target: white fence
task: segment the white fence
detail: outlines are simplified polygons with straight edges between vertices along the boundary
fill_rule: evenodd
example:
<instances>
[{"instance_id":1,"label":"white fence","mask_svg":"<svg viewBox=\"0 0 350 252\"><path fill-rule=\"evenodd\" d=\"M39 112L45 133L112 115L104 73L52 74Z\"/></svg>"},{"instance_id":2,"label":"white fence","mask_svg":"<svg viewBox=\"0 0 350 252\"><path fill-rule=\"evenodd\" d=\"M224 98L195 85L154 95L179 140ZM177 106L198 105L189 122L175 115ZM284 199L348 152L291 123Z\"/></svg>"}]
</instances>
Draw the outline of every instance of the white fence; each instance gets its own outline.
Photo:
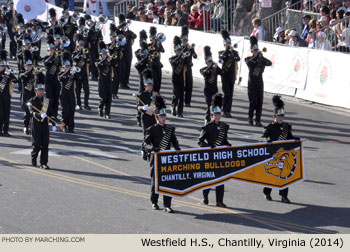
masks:
<instances>
[{"instance_id":1,"label":"white fence","mask_svg":"<svg viewBox=\"0 0 350 252\"><path fill-rule=\"evenodd\" d=\"M350 108L350 79L348 63L350 59L350 55L304 48L296 48L265 42L259 42L259 48L267 47L267 52L263 55L273 62L272 66L266 68L264 75L265 91L268 92L293 96L307 100L329 105ZM199 69L205 66L203 51L204 46L208 45L211 46L214 61L218 62L218 51L223 50L223 41L220 34L210 34L190 29L189 36L190 43L195 43L195 50L198 55L197 59L193 61L193 77L202 79ZM181 34L181 27L158 25L147 23L132 21L129 27L132 31L138 35L140 30L144 29L148 32L151 25L157 27L157 32L163 32L167 38L163 44L165 51L162 55L163 70L171 72L171 67L168 60L173 54L173 36ZM237 43L237 49L241 57L241 61L239 65L239 76L241 79L240 85L247 87L248 69L243 59L250 53L249 40L239 37L231 36L232 43ZM109 44L109 26L112 21L110 20L104 26L102 30L105 42ZM137 38L132 49L135 51L140 47ZM40 18L46 21L46 14L42 14ZM137 63L134 56L133 64ZM58 11L59 16L62 11ZM118 24L117 18L115 23Z\"/></svg>"}]
</instances>

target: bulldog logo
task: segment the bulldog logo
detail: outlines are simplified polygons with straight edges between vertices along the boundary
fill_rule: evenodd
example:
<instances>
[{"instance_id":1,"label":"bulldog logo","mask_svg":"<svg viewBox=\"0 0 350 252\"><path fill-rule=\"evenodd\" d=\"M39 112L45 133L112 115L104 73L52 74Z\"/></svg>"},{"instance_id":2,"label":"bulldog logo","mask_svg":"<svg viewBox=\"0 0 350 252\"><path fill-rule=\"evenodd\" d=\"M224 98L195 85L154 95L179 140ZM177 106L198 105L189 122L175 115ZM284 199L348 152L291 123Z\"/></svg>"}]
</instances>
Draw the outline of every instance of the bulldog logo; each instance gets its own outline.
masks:
<instances>
[{"instance_id":1,"label":"bulldog logo","mask_svg":"<svg viewBox=\"0 0 350 252\"><path fill-rule=\"evenodd\" d=\"M297 165L296 160L296 150L286 151L282 148L281 148L273 155L273 159L266 163L264 168L266 173L275 176L279 179L287 179L294 174L294 171Z\"/></svg>"}]
</instances>

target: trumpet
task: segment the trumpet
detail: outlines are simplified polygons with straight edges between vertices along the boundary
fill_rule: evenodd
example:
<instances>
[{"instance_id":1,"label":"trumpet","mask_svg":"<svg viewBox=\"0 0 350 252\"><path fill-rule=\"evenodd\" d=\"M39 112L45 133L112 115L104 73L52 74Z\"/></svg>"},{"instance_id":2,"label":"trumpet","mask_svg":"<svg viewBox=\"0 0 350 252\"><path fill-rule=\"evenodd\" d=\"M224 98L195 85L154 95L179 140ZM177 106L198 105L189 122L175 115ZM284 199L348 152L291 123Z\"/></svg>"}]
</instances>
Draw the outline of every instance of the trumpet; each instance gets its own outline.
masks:
<instances>
[{"instance_id":1,"label":"trumpet","mask_svg":"<svg viewBox=\"0 0 350 252\"><path fill-rule=\"evenodd\" d=\"M32 34L33 33L33 29L30 27L29 27L25 29L25 33Z\"/></svg>"},{"instance_id":2,"label":"trumpet","mask_svg":"<svg viewBox=\"0 0 350 252\"><path fill-rule=\"evenodd\" d=\"M73 20L76 21L80 19L80 17L79 12L74 12L72 16Z\"/></svg>"},{"instance_id":3,"label":"trumpet","mask_svg":"<svg viewBox=\"0 0 350 252\"><path fill-rule=\"evenodd\" d=\"M81 72L81 68L77 67L73 67L70 69L70 73L72 74L76 73L80 73Z\"/></svg>"},{"instance_id":4,"label":"trumpet","mask_svg":"<svg viewBox=\"0 0 350 252\"><path fill-rule=\"evenodd\" d=\"M166 35L163 33L161 32L156 35L156 40L161 41L159 42L164 42L166 39Z\"/></svg>"},{"instance_id":5,"label":"trumpet","mask_svg":"<svg viewBox=\"0 0 350 252\"><path fill-rule=\"evenodd\" d=\"M8 10L8 6L7 5L3 5L1 8L1 12L2 11L4 15L6 14Z\"/></svg>"},{"instance_id":6,"label":"trumpet","mask_svg":"<svg viewBox=\"0 0 350 252\"><path fill-rule=\"evenodd\" d=\"M34 46L30 48L31 53L32 52L35 52L39 51L39 47L38 46Z\"/></svg>"},{"instance_id":7,"label":"trumpet","mask_svg":"<svg viewBox=\"0 0 350 252\"><path fill-rule=\"evenodd\" d=\"M62 26L68 23L68 19L64 17L61 17L58 22L60 22L58 23Z\"/></svg>"},{"instance_id":8,"label":"trumpet","mask_svg":"<svg viewBox=\"0 0 350 252\"><path fill-rule=\"evenodd\" d=\"M192 54L188 51L184 52L186 53L182 53L182 57L185 58L192 56L190 55Z\"/></svg>"},{"instance_id":9,"label":"trumpet","mask_svg":"<svg viewBox=\"0 0 350 252\"><path fill-rule=\"evenodd\" d=\"M39 66L38 66L34 68L33 73L33 74L38 73L42 73L45 69L43 67Z\"/></svg>"},{"instance_id":10,"label":"trumpet","mask_svg":"<svg viewBox=\"0 0 350 252\"><path fill-rule=\"evenodd\" d=\"M68 47L70 44L70 39L68 37L64 36L63 35L60 39L61 47L63 46L64 47Z\"/></svg>"},{"instance_id":11,"label":"trumpet","mask_svg":"<svg viewBox=\"0 0 350 252\"><path fill-rule=\"evenodd\" d=\"M89 52L88 48L83 48L82 52L85 54L88 54Z\"/></svg>"},{"instance_id":12,"label":"trumpet","mask_svg":"<svg viewBox=\"0 0 350 252\"><path fill-rule=\"evenodd\" d=\"M126 37L123 35L121 34L117 36L115 44L116 44L116 47L124 46L126 43Z\"/></svg>"},{"instance_id":13,"label":"trumpet","mask_svg":"<svg viewBox=\"0 0 350 252\"><path fill-rule=\"evenodd\" d=\"M57 50L55 53L57 57L60 57L62 54L63 53L62 50Z\"/></svg>"}]
</instances>

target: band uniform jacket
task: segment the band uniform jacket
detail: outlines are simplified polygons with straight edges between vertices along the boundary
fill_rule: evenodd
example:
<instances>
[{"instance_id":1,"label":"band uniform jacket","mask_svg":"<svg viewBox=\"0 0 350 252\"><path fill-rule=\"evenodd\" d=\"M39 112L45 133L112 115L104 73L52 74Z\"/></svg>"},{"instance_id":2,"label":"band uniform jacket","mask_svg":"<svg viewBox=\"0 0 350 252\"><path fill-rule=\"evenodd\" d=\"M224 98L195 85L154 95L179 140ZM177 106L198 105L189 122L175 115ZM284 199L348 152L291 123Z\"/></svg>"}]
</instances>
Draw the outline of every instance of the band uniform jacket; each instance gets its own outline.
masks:
<instances>
[{"instance_id":1,"label":"band uniform jacket","mask_svg":"<svg viewBox=\"0 0 350 252\"><path fill-rule=\"evenodd\" d=\"M111 75L112 69L110 59L111 58L107 57L99 62L98 61L96 65L98 69L99 74L98 83L98 88L99 96L102 98L107 98L111 96L112 94Z\"/></svg>"},{"instance_id":2,"label":"band uniform jacket","mask_svg":"<svg viewBox=\"0 0 350 252\"><path fill-rule=\"evenodd\" d=\"M144 131L151 126L156 124L155 116L154 115L152 110L154 109L150 108L151 115L145 111L141 108L139 107L143 107L145 105L151 106L151 104L153 97L152 98L153 93L152 92L144 91L138 96L141 101L138 101L138 109L141 113L142 111L141 117L143 129ZM143 104L141 102L142 100Z\"/></svg>"},{"instance_id":3,"label":"band uniform jacket","mask_svg":"<svg viewBox=\"0 0 350 252\"><path fill-rule=\"evenodd\" d=\"M200 68L200 73L203 75L205 83L205 89L206 89L211 92L210 93L214 94L218 92L217 79L218 75L221 75L222 73L222 72L221 68L216 65L215 67L213 62L213 64L209 67L205 67L201 69Z\"/></svg>"},{"instance_id":4,"label":"band uniform jacket","mask_svg":"<svg viewBox=\"0 0 350 252\"><path fill-rule=\"evenodd\" d=\"M220 146L224 145L231 146L227 139L227 134L229 129L229 125L223 122L219 122L219 124L217 124L213 121L211 121L204 126L202 127L202 131L199 138L199 142L198 143L200 147L213 147Z\"/></svg>"},{"instance_id":5,"label":"band uniform jacket","mask_svg":"<svg viewBox=\"0 0 350 252\"><path fill-rule=\"evenodd\" d=\"M219 58L222 62L222 74L225 75L234 76L234 80L236 76L236 62L240 61L240 59L239 55L237 51L233 49L227 49L223 51L219 51Z\"/></svg>"},{"instance_id":6,"label":"band uniform jacket","mask_svg":"<svg viewBox=\"0 0 350 252\"><path fill-rule=\"evenodd\" d=\"M21 74L20 75L21 82L22 86L21 91L21 100L22 106L29 100L35 96L34 88L35 82L35 77L33 73L34 68L30 70L25 72Z\"/></svg>"},{"instance_id":7,"label":"band uniform jacket","mask_svg":"<svg viewBox=\"0 0 350 252\"><path fill-rule=\"evenodd\" d=\"M154 151L156 152L160 150L170 150L172 144L176 150L180 150L179 144L177 138L175 134L175 127L166 124L163 126L157 124L150 127L146 130L145 139L144 137L145 149L150 152ZM163 137L166 133L166 131L170 131L169 138L165 141L163 146L161 146L161 144Z\"/></svg>"},{"instance_id":8,"label":"band uniform jacket","mask_svg":"<svg viewBox=\"0 0 350 252\"><path fill-rule=\"evenodd\" d=\"M294 139L299 140L300 138L293 136L292 131L292 126L289 124L285 122L284 122L281 124L280 124L276 122L272 122L265 127L265 130L262 136L262 138L264 138L268 139L268 142L274 141L278 141Z\"/></svg>"},{"instance_id":9,"label":"band uniform jacket","mask_svg":"<svg viewBox=\"0 0 350 252\"><path fill-rule=\"evenodd\" d=\"M32 122L32 126L33 142L37 141L38 140L38 136L41 135L42 136L47 134L48 137L49 133L48 117L47 119L47 117L43 119L42 120L41 113L47 113L47 106L45 110L44 99L46 103L50 101L46 98L42 97L42 98L35 96L29 101L32 104L31 108ZM36 107L40 112L33 108Z\"/></svg>"}]
</instances>

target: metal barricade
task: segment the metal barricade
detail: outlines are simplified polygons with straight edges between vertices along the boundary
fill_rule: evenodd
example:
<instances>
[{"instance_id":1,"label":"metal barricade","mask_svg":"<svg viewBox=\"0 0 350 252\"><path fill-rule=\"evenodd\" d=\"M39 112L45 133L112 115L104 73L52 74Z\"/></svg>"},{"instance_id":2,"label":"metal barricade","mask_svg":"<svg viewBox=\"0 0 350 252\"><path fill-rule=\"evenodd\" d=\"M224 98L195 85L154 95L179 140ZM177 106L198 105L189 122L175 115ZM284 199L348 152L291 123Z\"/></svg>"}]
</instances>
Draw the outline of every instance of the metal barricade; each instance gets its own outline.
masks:
<instances>
[{"instance_id":1,"label":"metal barricade","mask_svg":"<svg viewBox=\"0 0 350 252\"><path fill-rule=\"evenodd\" d=\"M120 14L122 14L126 15L128 12L128 6L131 5L138 7L140 6L140 0L124 0L117 2L114 6L114 15L117 16Z\"/></svg>"},{"instance_id":2,"label":"metal barricade","mask_svg":"<svg viewBox=\"0 0 350 252\"><path fill-rule=\"evenodd\" d=\"M236 7L237 0L223 0L221 1L214 1L207 5L203 7L200 11L201 13L203 10L203 32L209 32L214 33L219 32L222 30L226 30L232 33L233 29L233 24L232 26L234 11Z\"/></svg>"}]
</instances>

